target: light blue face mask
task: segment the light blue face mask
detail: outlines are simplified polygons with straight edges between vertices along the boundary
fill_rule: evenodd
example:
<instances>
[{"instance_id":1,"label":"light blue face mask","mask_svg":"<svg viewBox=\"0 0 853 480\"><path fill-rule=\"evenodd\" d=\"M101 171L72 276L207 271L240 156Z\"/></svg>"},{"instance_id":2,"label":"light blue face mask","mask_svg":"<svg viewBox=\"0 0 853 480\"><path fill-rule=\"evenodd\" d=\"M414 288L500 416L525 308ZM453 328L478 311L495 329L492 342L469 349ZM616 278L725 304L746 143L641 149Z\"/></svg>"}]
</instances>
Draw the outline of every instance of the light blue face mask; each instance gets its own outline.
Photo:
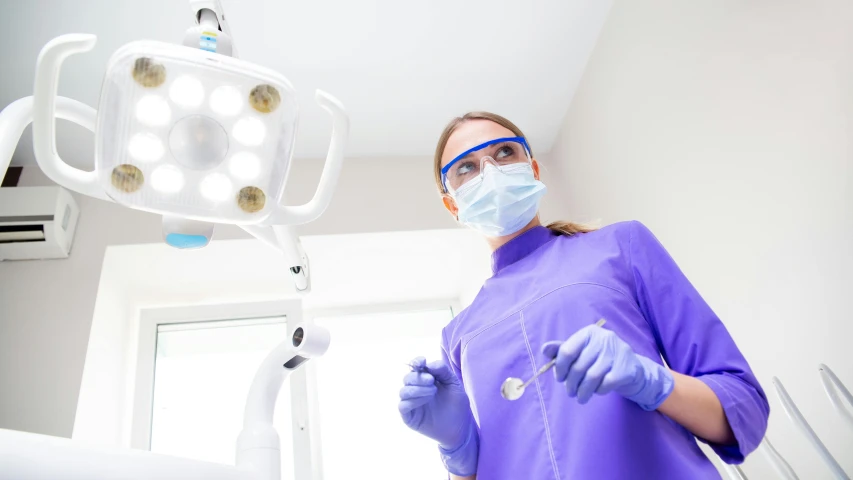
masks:
<instances>
[{"instance_id":1,"label":"light blue face mask","mask_svg":"<svg viewBox=\"0 0 853 480\"><path fill-rule=\"evenodd\" d=\"M547 188L534 177L529 147L524 137L507 137L488 141L464 151L442 168L441 172L443 188L456 200L459 221L489 237L499 237L513 234L525 227L537 214L540 200Z\"/></svg>"},{"instance_id":2,"label":"light blue face mask","mask_svg":"<svg viewBox=\"0 0 853 480\"><path fill-rule=\"evenodd\" d=\"M541 198L547 190L544 184L535 178L531 162L497 167L487 159L483 159L484 166L479 176L466 183L456 192L451 193L457 204L459 222L489 237L499 237L513 234L525 227L537 214Z\"/></svg>"}]
</instances>

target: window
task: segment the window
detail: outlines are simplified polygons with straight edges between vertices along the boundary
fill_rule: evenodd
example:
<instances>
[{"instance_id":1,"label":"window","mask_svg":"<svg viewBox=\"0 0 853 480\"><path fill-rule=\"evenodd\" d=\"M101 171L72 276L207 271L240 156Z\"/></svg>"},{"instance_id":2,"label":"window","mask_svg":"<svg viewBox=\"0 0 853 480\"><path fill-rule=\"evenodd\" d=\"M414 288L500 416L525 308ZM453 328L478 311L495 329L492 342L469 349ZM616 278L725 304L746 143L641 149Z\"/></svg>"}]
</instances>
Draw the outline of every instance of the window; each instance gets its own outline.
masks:
<instances>
[{"instance_id":1,"label":"window","mask_svg":"<svg viewBox=\"0 0 853 480\"><path fill-rule=\"evenodd\" d=\"M163 324L157 325L153 402L151 416L150 448L152 452L233 465L235 460L235 448L237 436L242 428L243 412L249 388L258 367L269 352L287 337L287 325L284 316L245 320ZM291 395L289 382L285 382L278 396L274 424L280 435L282 456L282 479L294 479L290 407Z\"/></svg>"},{"instance_id":2,"label":"window","mask_svg":"<svg viewBox=\"0 0 853 480\"><path fill-rule=\"evenodd\" d=\"M324 480L342 480L358 477L388 479L404 477L410 480L445 478L447 474L441 462L435 443L411 430L401 422L397 407L403 377L409 369L407 365L415 356L422 355L432 360L440 358L441 329L453 318L451 308L397 313L327 316L315 318L315 323L328 329L332 338L330 349L312 368L316 375Z\"/></svg>"},{"instance_id":3,"label":"window","mask_svg":"<svg viewBox=\"0 0 853 480\"><path fill-rule=\"evenodd\" d=\"M410 480L447 478L435 443L404 426L397 409L402 380L413 357L422 355L431 360L440 358L441 329L452 319L451 302L431 302L347 308L317 312L311 317L315 323L329 330L332 340L328 353L287 378L277 399L274 425L281 439L282 479L341 480L364 476L381 479L398 479L403 471ZM139 359L133 433L137 447L168 455L233 465L248 390L260 363L288 334L288 322L299 323L303 315L300 302L150 309L141 313ZM310 475L322 468L322 477Z\"/></svg>"}]
</instances>

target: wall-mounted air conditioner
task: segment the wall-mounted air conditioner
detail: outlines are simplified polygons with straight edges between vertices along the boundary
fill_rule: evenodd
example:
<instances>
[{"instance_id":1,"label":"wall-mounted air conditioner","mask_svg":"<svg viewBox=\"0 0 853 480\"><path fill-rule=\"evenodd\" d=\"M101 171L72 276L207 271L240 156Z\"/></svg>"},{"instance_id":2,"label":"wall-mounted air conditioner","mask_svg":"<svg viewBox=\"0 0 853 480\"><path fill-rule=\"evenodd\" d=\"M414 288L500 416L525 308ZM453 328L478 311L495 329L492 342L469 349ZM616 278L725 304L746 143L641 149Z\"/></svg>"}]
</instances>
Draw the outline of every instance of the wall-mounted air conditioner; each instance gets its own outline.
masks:
<instances>
[{"instance_id":1,"label":"wall-mounted air conditioner","mask_svg":"<svg viewBox=\"0 0 853 480\"><path fill-rule=\"evenodd\" d=\"M65 258L69 256L80 209L68 190L58 187L12 187L0 188L0 260L16 260Z\"/></svg>"}]
</instances>

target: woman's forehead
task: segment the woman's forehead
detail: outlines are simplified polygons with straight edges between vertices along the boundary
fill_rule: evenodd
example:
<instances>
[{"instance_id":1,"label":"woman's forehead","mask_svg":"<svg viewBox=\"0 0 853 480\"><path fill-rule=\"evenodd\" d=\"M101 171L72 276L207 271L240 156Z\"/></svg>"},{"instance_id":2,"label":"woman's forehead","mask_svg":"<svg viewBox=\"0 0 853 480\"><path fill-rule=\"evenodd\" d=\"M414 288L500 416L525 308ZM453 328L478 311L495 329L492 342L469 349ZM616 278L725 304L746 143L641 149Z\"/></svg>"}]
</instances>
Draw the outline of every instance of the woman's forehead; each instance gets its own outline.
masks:
<instances>
[{"instance_id":1,"label":"woman's forehead","mask_svg":"<svg viewBox=\"0 0 853 480\"><path fill-rule=\"evenodd\" d=\"M442 166L447 164L460 154L471 148L494 139L506 137L514 137L515 135L512 131L492 121L483 119L467 120L459 125L449 138L443 152L441 162Z\"/></svg>"}]
</instances>

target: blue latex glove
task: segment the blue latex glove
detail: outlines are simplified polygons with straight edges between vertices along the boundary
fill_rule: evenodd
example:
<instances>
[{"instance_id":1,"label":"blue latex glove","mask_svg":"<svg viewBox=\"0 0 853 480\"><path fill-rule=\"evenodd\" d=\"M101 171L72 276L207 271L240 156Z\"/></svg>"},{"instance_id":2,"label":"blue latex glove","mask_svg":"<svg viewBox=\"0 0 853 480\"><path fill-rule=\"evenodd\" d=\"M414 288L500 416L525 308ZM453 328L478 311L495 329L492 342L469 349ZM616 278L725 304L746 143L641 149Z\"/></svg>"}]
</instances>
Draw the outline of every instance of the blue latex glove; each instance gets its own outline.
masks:
<instances>
[{"instance_id":1,"label":"blue latex glove","mask_svg":"<svg viewBox=\"0 0 853 480\"><path fill-rule=\"evenodd\" d=\"M400 392L399 410L405 424L414 430L438 442L442 460L450 473L460 476L470 476L476 473L479 443L478 433L469 404L469 400L460 382L453 371L442 360L428 363L420 356L411 363L413 370L404 377L404 386Z\"/></svg>"},{"instance_id":2,"label":"blue latex glove","mask_svg":"<svg viewBox=\"0 0 853 480\"><path fill-rule=\"evenodd\" d=\"M646 357L634 353L630 346L613 332L596 325L592 325L579 330L564 342L549 342L542 346L542 353L550 359L557 358L554 368L555 379L560 382L564 382L569 396L576 397L581 404L587 403L594 394L604 394L615 392L633 401L645 410L649 411L657 409L673 390L674 380L670 371L661 365Z\"/></svg>"}]
</instances>

